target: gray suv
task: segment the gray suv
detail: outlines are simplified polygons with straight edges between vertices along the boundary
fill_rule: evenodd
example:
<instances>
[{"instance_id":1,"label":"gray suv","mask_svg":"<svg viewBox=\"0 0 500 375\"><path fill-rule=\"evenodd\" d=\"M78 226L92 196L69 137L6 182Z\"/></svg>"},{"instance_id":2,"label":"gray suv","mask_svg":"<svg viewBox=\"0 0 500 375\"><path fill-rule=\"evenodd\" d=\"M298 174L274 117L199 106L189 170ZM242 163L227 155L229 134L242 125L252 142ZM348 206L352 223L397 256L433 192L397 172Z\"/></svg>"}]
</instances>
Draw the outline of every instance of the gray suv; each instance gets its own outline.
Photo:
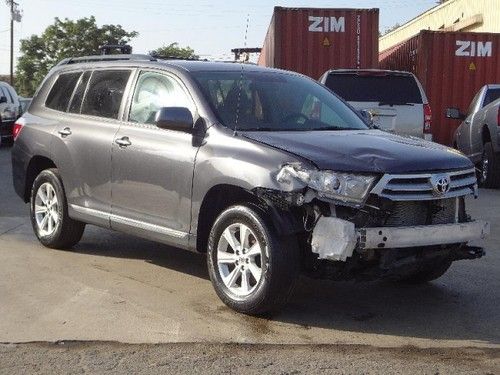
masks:
<instances>
[{"instance_id":1,"label":"gray suv","mask_svg":"<svg viewBox=\"0 0 500 375\"><path fill-rule=\"evenodd\" d=\"M259 314L279 309L287 300L299 273L337 280L386 278L407 283L425 282L441 276L454 260L480 258L484 249L467 245L470 240L482 238L490 231L487 223L473 220L466 214L464 197L478 193L474 168L469 159L454 150L419 139L405 138L370 128L352 108L321 84L295 73L240 64L166 60L161 62L149 56L118 56L66 59L51 71L35 95L28 110L17 123L16 139L12 153L14 186L21 199L30 204L33 229L41 244L54 248L69 248L77 244L89 223L206 254L209 274L217 294L227 305L242 313Z\"/></svg>"}]
</instances>

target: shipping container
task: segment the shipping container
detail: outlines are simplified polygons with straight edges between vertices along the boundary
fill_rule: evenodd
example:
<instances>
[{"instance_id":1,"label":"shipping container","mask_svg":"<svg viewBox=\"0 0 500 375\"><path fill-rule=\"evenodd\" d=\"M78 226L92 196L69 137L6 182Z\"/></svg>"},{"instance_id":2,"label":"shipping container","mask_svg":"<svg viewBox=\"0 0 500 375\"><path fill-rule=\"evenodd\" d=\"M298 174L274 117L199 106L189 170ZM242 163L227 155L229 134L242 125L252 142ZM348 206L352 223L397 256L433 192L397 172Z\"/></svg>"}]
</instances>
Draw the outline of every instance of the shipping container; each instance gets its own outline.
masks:
<instances>
[{"instance_id":1,"label":"shipping container","mask_svg":"<svg viewBox=\"0 0 500 375\"><path fill-rule=\"evenodd\" d=\"M434 141L452 146L453 134L460 122L444 118L445 110L449 107L458 107L465 113L477 91L485 84L500 83L500 34L496 33L421 31L419 34L398 45L380 53L380 67L386 69L410 71L416 75L425 89L432 111L432 131Z\"/></svg>"},{"instance_id":2,"label":"shipping container","mask_svg":"<svg viewBox=\"0 0 500 375\"><path fill-rule=\"evenodd\" d=\"M258 61L259 65L295 71L309 76L314 79L318 79L326 70L338 68L374 68L378 66L378 35L379 13L378 9L328 9L306 8L291 8L275 7L272 19L266 35L262 51Z\"/></svg>"}]
</instances>

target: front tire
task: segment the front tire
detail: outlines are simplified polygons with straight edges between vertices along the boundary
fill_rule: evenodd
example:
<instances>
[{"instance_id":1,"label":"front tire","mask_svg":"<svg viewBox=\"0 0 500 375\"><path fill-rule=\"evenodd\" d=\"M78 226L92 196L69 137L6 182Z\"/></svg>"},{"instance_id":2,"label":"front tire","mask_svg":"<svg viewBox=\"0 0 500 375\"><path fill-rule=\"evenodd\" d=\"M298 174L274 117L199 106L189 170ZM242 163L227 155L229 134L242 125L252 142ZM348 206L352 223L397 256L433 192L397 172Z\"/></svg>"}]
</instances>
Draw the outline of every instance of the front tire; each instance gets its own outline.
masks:
<instances>
[{"instance_id":1,"label":"front tire","mask_svg":"<svg viewBox=\"0 0 500 375\"><path fill-rule=\"evenodd\" d=\"M293 289L298 272L299 266L298 248L295 243L285 238L278 237L275 229L267 219L265 213L255 207L239 205L230 207L220 214L213 225L209 237L208 245L207 262L210 278L217 294L226 305L239 312L252 315L258 315L276 311L286 303Z\"/></svg>"},{"instance_id":2,"label":"front tire","mask_svg":"<svg viewBox=\"0 0 500 375\"><path fill-rule=\"evenodd\" d=\"M410 284L415 285L422 284L438 279L446 273L450 267L452 263L451 261L443 261L436 264L431 264L424 266L419 270L409 275L400 277L395 280L396 281L403 284Z\"/></svg>"},{"instance_id":3,"label":"front tire","mask_svg":"<svg viewBox=\"0 0 500 375\"><path fill-rule=\"evenodd\" d=\"M39 241L46 247L60 249L70 248L79 242L83 234L85 228L85 224L74 220L68 216L67 202L63 186L57 169L53 168L51 169L43 170L35 179L32 186L30 203L31 215L31 222L35 233Z\"/></svg>"},{"instance_id":4,"label":"front tire","mask_svg":"<svg viewBox=\"0 0 500 375\"><path fill-rule=\"evenodd\" d=\"M496 188L500 187L500 166L498 163L497 156L495 153L493 146L491 142L488 142L484 144L483 156L479 168L478 178L478 182L481 187L490 188Z\"/></svg>"}]
</instances>

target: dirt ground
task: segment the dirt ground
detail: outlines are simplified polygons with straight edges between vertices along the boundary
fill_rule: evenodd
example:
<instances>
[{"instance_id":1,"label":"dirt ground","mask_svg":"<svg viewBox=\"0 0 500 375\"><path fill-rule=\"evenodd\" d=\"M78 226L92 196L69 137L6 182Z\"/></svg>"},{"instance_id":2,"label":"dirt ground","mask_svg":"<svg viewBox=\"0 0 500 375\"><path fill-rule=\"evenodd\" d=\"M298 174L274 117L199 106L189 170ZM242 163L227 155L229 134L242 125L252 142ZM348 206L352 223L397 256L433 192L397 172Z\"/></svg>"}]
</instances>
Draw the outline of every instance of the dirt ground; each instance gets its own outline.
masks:
<instances>
[{"instance_id":1,"label":"dirt ground","mask_svg":"<svg viewBox=\"0 0 500 375\"><path fill-rule=\"evenodd\" d=\"M216 374L399 374L500 374L500 349L448 348L420 349L415 347L385 348L357 345L264 345L187 343L183 344L132 345L102 342L58 342L56 343L33 343L0 345L0 374L33 374L37 373L54 374L97 374L101 373L114 374L172 374L193 373Z\"/></svg>"}]
</instances>

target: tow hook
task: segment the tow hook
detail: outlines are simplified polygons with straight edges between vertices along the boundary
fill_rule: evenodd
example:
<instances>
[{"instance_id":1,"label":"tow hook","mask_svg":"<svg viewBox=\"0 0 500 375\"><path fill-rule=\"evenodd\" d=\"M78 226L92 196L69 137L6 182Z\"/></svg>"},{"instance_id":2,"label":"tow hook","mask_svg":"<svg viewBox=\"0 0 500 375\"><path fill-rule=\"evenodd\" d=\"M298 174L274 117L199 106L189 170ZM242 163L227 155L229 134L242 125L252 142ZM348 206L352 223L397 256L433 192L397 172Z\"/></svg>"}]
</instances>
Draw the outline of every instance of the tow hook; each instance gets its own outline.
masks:
<instances>
[{"instance_id":1,"label":"tow hook","mask_svg":"<svg viewBox=\"0 0 500 375\"><path fill-rule=\"evenodd\" d=\"M483 248L479 247L471 246L464 246L454 252L454 258L455 260L466 259L477 259L482 257L486 254Z\"/></svg>"}]
</instances>

